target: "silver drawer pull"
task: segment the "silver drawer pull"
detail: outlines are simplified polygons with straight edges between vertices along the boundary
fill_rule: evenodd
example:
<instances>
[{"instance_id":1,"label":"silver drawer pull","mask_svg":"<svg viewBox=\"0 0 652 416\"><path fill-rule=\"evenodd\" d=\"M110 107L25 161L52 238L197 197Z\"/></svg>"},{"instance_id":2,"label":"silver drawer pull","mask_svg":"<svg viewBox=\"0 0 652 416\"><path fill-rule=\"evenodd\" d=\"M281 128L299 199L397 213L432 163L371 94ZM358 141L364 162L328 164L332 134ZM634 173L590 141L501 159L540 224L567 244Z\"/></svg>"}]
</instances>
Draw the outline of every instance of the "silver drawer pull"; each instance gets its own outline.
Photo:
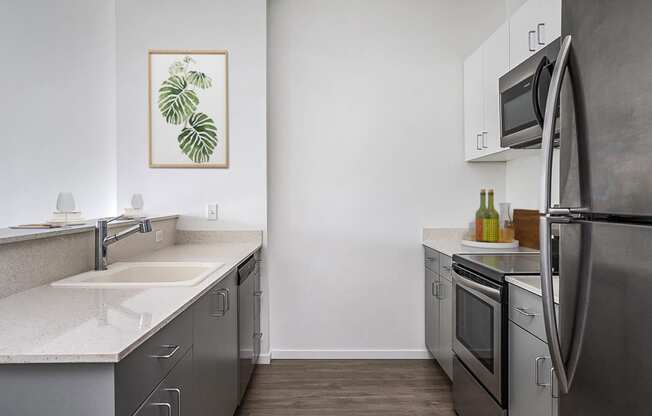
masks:
<instances>
[{"instance_id":1,"label":"silver drawer pull","mask_svg":"<svg viewBox=\"0 0 652 416\"><path fill-rule=\"evenodd\" d=\"M525 316L532 318L533 317L537 316L539 315L534 313L528 312L528 308L514 307L513 306L514 310L515 310L522 315Z\"/></svg>"},{"instance_id":2,"label":"silver drawer pull","mask_svg":"<svg viewBox=\"0 0 652 416\"><path fill-rule=\"evenodd\" d=\"M430 257L426 257L427 262L428 261L433 262L437 259L436 258Z\"/></svg>"},{"instance_id":3,"label":"silver drawer pull","mask_svg":"<svg viewBox=\"0 0 652 416\"><path fill-rule=\"evenodd\" d=\"M446 271L449 272L451 271L451 267L449 266L445 266L445 265L441 267Z\"/></svg>"},{"instance_id":4,"label":"silver drawer pull","mask_svg":"<svg viewBox=\"0 0 652 416\"><path fill-rule=\"evenodd\" d=\"M181 416L181 389L179 388L165 388L164 390L169 392L173 392L177 394L178 396L178 416Z\"/></svg>"},{"instance_id":5,"label":"silver drawer pull","mask_svg":"<svg viewBox=\"0 0 652 416\"><path fill-rule=\"evenodd\" d=\"M254 294L255 297L261 297L263 294L263 292L261 291L256 291Z\"/></svg>"},{"instance_id":6,"label":"silver drawer pull","mask_svg":"<svg viewBox=\"0 0 652 416\"><path fill-rule=\"evenodd\" d=\"M148 356L152 358L163 359L168 359L175 355L175 353L179 350L180 346L178 345L161 345L161 348L169 349L173 349L170 353L163 355L158 355L154 354Z\"/></svg>"},{"instance_id":7,"label":"silver drawer pull","mask_svg":"<svg viewBox=\"0 0 652 416\"><path fill-rule=\"evenodd\" d=\"M151 402L153 403L149 403L148 406L157 407L163 407L167 409L168 415L168 416L172 416L172 408L170 404L171 403L159 402Z\"/></svg>"},{"instance_id":8,"label":"silver drawer pull","mask_svg":"<svg viewBox=\"0 0 652 416\"><path fill-rule=\"evenodd\" d=\"M263 335L262 331L261 333L254 333L254 339L261 339Z\"/></svg>"}]
</instances>

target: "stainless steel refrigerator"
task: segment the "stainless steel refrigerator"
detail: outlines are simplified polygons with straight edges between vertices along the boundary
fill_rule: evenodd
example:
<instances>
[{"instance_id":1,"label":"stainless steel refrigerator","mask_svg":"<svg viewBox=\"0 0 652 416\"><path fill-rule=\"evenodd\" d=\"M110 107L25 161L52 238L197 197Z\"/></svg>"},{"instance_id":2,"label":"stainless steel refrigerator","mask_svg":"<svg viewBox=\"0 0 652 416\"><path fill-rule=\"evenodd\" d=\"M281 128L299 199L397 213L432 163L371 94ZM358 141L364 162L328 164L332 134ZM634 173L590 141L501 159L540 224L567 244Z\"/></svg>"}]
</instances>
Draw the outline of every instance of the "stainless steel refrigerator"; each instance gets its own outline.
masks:
<instances>
[{"instance_id":1,"label":"stainless steel refrigerator","mask_svg":"<svg viewBox=\"0 0 652 416\"><path fill-rule=\"evenodd\" d=\"M543 169L540 230L544 315L550 352L558 383L560 416L652 415L652 24L652 0L564 0L562 8L562 44L553 74L546 107L542 143L545 157ZM560 111L560 205L550 206L552 144L557 103ZM550 235L558 230L560 240L560 311L557 319L553 312L550 248Z\"/></svg>"}]
</instances>

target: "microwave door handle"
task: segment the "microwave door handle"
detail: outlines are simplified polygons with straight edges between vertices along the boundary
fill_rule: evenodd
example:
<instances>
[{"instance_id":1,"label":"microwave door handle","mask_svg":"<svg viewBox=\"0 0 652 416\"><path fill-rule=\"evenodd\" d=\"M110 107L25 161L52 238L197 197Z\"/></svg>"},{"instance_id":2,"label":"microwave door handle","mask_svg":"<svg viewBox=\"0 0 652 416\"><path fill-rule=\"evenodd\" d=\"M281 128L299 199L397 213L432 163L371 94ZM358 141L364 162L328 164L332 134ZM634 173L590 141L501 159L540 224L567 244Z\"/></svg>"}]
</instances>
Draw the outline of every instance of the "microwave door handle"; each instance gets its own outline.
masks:
<instances>
[{"instance_id":1,"label":"microwave door handle","mask_svg":"<svg viewBox=\"0 0 652 416\"><path fill-rule=\"evenodd\" d=\"M543 71L550 63L547 57L544 56L539 63L533 77L533 80L531 88L532 96L532 103L534 111L535 116L540 127L543 128L543 124L544 120L540 105L539 94L540 78Z\"/></svg>"},{"instance_id":2,"label":"microwave door handle","mask_svg":"<svg viewBox=\"0 0 652 416\"><path fill-rule=\"evenodd\" d=\"M562 351L557 320L554 307L550 232L551 222L569 221L568 217L557 217L551 216L551 198L553 138L556 119L556 108L558 104L564 75L568 65L571 45L571 36L567 35L563 39L553 72L547 98L543 124L542 143L543 156L540 203L540 262L542 289L542 301L545 329L553 367L557 376L560 393L567 393L569 389L571 380L562 356Z\"/></svg>"}]
</instances>

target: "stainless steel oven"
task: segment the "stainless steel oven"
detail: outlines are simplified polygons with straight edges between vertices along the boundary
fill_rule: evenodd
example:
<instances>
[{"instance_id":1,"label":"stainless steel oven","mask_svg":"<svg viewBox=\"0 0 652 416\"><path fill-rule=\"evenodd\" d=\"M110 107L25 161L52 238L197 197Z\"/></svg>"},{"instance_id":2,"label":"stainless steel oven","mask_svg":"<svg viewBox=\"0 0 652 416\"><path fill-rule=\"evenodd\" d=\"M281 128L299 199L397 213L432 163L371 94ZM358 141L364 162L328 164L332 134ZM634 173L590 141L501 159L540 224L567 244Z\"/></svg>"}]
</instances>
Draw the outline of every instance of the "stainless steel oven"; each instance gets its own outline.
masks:
<instances>
[{"instance_id":1,"label":"stainless steel oven","mask_svg":"<svg viewBox=\"0 0 652 416\"><path fill-rule=\"evenodd\" d=\"M500 101L501 137L501 147L522 148L533 148L540 147L546 102L552 73L559 48L559 39L557 39L502 76L499 81Z\"/></svg>"},{"instance_id":2,"label":"stainless steel oven","mask_svg":"<svg viewBox=\"0 0 652 416\"><path fill-rule=\"evenodd\" d=\"M453 310L454 320L453 351L465 368L492 396L497 414L501 414L507 403L506 380L507 371L506 338L506 315L505 311L506 291L503 285L454 263L453 270ZM456 409L460 415L466 413L459 410L456 402ZM490 397L480 399L491 403ZM468 392L460 392L465 395L468 402ZM475 414L473 411L465 414ZM468 406L469 402L461 405ZM457 384L457 373L455 379Z\"/></svg>"}]
</instances>

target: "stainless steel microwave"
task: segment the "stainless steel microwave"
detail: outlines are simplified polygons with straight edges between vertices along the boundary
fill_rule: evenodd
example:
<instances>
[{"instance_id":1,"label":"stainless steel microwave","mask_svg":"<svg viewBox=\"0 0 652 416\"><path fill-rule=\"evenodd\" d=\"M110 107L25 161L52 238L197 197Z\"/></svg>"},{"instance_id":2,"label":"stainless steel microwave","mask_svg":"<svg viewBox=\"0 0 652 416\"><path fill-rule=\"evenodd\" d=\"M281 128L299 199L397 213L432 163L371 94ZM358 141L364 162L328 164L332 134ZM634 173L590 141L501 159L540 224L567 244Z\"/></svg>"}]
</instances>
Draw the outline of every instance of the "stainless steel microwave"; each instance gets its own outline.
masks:
<instances>
[{"instance_id":1,"label":"stainless steel microwave","mask_svg":"<svg viewBox=\"0 0 652 416\"><path fill-rule=\"evenodd\" d=\"M535 148L540 147L544 114L550 81L556 58L559 51L560 41L556 39L510 71L499 79L500 101L501 135L500 143L501 147L520 148Z\"/></svg>"}]
</instances>

